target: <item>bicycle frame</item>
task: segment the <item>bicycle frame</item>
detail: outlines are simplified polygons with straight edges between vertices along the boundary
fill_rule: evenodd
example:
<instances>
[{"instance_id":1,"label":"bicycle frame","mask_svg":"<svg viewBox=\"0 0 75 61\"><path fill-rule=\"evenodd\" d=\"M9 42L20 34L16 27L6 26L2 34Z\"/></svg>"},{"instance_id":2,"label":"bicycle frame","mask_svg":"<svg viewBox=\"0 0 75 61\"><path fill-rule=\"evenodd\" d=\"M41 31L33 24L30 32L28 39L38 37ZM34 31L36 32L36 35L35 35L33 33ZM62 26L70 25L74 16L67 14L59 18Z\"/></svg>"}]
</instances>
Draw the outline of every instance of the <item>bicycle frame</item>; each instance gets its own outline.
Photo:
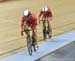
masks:
<instances>
[{"instance_id":1,"label":"bicycle frame","mask_svg":"<svg viewBox=\"0 0 75 61\"><path fill-rule=\"evenodd\" d=\"M25 31L27 35L26 39L27 37L27 46L30 57L31 56L33 52L33 48L36 53L35 45L33 41L34 40L32 36L31 38L30 31L30 29L29 29L25 30Z\"/></svg>"},{"instance_id":2,"label":"bicycle frame","mask_svg":"<svg viewBox=\"0 0 75 61\"><path fill-rule=\"evenodd\" d=\"M44 41L47 37L48 33L48 18L44 18L40 21L42 21L43 27L43 35Z\"/></svg>"}]
</instances>

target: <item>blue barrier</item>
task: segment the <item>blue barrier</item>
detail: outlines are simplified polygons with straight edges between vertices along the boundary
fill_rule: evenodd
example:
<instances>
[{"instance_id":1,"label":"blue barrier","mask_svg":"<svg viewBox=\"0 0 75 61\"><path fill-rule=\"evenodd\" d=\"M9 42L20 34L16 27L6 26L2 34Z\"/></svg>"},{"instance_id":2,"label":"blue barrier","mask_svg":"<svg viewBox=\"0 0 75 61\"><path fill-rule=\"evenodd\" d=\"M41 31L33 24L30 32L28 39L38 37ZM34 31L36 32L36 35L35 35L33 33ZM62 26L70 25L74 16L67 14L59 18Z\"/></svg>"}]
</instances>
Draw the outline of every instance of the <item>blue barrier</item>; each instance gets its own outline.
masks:
<instances>
[{"instance_id":1,"label":"blue barrier","mask_svg":"<svg viewBox=\"0 0 75 61\"><path fill-rule=\"evenodd\" d=\"M75 32L71 32L60 36L56 38L46 42L47 43L42 44L39 46L39 50L31 56L30 57L27 50L25 51L23 51L8 57L3 59L0 59L0 61L33 61L37 60L42 57L46 55L51 52L55 51L55 50L60 48L74 41L75 41Z\"/></svg>"}]
</instances>

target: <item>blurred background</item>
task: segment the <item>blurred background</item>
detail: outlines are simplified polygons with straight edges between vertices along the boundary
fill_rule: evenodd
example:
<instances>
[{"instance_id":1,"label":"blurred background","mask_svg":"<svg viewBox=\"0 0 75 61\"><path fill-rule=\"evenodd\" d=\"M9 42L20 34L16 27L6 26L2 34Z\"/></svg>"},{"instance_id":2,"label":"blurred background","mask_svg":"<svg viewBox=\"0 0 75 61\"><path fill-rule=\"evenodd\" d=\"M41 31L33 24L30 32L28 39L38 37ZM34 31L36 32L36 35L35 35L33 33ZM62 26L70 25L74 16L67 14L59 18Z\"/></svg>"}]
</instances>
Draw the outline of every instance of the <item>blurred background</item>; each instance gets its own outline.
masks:
<instances>
[{"instance_id":1,"label":"blurred background","mask_svg":"<svg viewBox=\"0 0 75 61\"><path fill-rule=\"evenodd\" d=\"M58 37L58 36L67 32L74 31L75 31L75 0L0 0L0 58L3 58L13 54L24 50L28 48L26 48L26 43L25 36L22 37L20 34L20 24L23 13L23 12L25 9L29 9L31 12L35 13L38 18L38 16L40 11L43 6L49 6L51 8L53 15L53 21L51 21L51 25L53 30L53 36L52 38ZM42 27L41 23L38 27L38 42L39 44L46 43L43 41L42 32Z\"/></svg>"}]
</instances>

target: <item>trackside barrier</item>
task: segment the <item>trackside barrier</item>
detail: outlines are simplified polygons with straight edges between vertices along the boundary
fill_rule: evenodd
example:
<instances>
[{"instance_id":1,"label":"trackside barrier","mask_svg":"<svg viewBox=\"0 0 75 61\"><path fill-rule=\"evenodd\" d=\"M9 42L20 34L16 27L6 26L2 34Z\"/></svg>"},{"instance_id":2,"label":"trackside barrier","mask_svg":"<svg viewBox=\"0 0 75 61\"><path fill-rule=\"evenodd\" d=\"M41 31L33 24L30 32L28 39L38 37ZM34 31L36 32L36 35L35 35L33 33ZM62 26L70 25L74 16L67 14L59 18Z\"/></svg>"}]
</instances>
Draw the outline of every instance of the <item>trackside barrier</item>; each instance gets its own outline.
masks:
<instances>
[{"instance_id":1,"label":"trackside barrier","mask_svg":"<svg viewBox=\"0 0 75 61\"><path fill-rule=\"evenodd\" d=\"M7 57L3 59L0 59L0 61L35 61L48 54L49 53L50 53L68 44L74 41L75 41L75 32L70 32L65 34L58 36L60 37L54 38L56 39L49 40L45 43L40 45L39 48L39 49L35 54L34 52L32 56L29 56L28 51L23 51L15 54L11 56Z\"/></svg>"}]
</instances>

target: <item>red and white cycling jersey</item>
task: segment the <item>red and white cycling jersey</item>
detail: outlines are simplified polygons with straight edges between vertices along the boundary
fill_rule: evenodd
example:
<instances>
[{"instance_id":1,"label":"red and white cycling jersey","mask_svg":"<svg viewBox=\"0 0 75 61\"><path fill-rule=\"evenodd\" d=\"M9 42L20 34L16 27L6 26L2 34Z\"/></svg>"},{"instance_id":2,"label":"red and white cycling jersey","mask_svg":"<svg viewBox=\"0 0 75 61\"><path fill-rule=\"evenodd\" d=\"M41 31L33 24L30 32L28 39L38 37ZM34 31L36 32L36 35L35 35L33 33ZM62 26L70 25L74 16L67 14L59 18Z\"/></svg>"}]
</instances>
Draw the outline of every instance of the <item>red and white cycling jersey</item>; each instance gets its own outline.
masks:
<instances>
[{"instance_id":1,"label":"red and white cycling jersey","mask_svg":"<svg viewBox=\"0 0 75 61\"><path fill-rule=\"evenodd\" d=\"M31 26L33 30L37 30L37 23L38 25L37 17L33 14L32 13L27 21L24 15L22 18L21 23L21 31L25 31L24 30L26 26L27 24L27 26Z\"/></svg>"}]
</instances>

